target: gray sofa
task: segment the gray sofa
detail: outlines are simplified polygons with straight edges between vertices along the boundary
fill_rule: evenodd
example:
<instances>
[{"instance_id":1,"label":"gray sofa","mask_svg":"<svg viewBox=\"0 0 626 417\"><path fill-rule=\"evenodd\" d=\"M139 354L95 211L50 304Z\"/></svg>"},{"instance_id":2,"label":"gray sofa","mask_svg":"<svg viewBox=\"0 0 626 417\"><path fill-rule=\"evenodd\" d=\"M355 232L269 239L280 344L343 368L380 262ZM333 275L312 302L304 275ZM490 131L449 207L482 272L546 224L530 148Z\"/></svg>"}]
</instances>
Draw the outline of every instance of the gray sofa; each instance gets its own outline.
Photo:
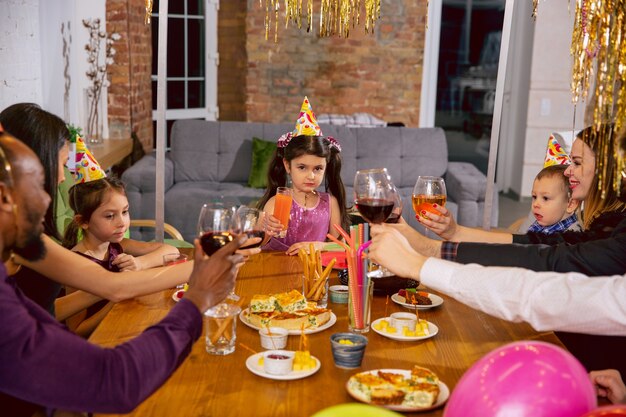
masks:
<instances>
[{"instance_id":1,"label":"gray sofa","mask_svg":"<svg viewBox=\"0 0 626 417\"><path fill-rule=\"evenodd\" d=\"M165 169L165 221L176 227L189 242L196 234L197 218L201 207L205 202L224 199L235 204L253 204L265 190L249 188L247 184L251 165L252 137L275 141L283 133L293 130L293 124L274 124L222 121L181 120L174 123L171 133L171 150L166 154ZM342 178L345 186L348 203L352 201L352 185L355 173L358 169L386 167L403 197L403 218L414 226L418 226L411 204L412 189L418 175L444 176L447 185L448 205L460 225L481 226L487 178L472 164L461 162L449 162L445 132L439 128L408 128L402 127L358 128L321 124L324 134L335 137L342 145ZM122 179L126 184L132 218L155 218L155 155L147 155L123 173ZM152 231L140 230L133 232L133 238L150 239ZM492 224L497 225L497 197L495 197Z\"/></svg>"}]
</instances>

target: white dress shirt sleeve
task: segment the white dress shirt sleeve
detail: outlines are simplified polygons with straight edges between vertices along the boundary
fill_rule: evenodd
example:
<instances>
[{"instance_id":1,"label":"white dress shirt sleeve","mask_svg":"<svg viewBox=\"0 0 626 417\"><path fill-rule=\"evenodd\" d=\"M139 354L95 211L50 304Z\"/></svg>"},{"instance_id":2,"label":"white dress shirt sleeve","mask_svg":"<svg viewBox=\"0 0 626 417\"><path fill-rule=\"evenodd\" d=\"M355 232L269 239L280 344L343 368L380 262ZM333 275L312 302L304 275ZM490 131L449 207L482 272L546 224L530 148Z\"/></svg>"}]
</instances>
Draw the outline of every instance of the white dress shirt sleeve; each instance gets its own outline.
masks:
<instances>
[{"instance_id":1,"label":"white dress shirt sleeve","mask_svg":"<svg viewBox=\"0 0 626 417\"><path fill-rule=\"evenodd\" d=\"M538 331L551 330L601 335L626 336L626 275L618 275L607 277L591 277L578 273L536 272L520 268L506 267L486 267L475 264L461 264L433 258L429 258L421 269L421 281L425 286L444 293L471 307L496 317L515 322L525 321Z\"/></svg>"}]
</instances>

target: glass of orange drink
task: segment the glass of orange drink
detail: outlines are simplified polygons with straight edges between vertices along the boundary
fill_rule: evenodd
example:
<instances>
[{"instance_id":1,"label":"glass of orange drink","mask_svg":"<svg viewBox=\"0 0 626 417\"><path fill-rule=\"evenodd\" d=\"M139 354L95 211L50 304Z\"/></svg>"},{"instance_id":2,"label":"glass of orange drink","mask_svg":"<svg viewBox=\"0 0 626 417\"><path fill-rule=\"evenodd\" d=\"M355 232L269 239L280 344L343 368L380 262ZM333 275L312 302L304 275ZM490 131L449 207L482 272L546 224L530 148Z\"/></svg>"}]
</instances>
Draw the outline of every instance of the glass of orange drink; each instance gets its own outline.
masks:
<instances>
[{"instance_id":1,"label":"glass of orange drink","mask_svg":"<svg viewBox=\"0 0 626 417\"><path fill-rule=\"evenodd\" d=\"M276 192L273 216L277 218L281 223L283 225L283 229L278 236L283 239L286 235L289 222L290 214L292 203L292 192L291 188L285 187L278 187Z\"/></svg>"}]
</instances>

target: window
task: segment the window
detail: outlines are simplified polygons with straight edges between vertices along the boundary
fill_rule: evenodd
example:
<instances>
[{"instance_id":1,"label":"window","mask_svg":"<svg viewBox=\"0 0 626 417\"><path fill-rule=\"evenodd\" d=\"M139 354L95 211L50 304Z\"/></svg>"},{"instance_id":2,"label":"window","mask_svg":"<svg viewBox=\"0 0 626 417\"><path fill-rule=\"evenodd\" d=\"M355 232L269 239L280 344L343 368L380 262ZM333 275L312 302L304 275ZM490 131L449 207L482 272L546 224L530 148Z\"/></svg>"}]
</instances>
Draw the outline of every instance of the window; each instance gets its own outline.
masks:
<instances>
[{"instance_id":1,"label":"window","mask_svg":"<svg viewBox=\"0 0 626 417\"><path fill-rule=\"evenodd\" d=\"M208 22L216 19L218 0L175 0L168 3L168 29L166 106L167 134L168 138L173 121L180 119L202 119L215 120L217 111L216 100L216 83L211 75L217 72L217 54L213 44L217 45L216 30L214 35L215 39L211 39L207 30ZM152 87L153 121L156 117L156 111L158 56L159 0L154 0L152 19ZM156 144L156 125L154 131L154 141ZM215 97L209 91L214 93Z\"/></svg>"}]
</instances>

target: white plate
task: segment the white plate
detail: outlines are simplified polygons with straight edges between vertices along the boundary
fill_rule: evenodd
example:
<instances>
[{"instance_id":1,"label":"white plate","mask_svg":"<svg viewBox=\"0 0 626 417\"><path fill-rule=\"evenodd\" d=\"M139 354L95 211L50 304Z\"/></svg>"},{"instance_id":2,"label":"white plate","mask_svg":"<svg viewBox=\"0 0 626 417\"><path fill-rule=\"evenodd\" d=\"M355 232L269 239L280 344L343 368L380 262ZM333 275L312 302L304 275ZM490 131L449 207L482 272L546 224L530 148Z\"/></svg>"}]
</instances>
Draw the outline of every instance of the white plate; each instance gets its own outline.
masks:
<instances>
[{"instance_id":1,"label":"white plate","mask_svg":"<svg viewBox=\"0 0 626 417\"><path fill-rule=\"evenodd\" d=\"M315 373L320 369L321 365L320 361L316 357L310 356L316 361L316 366L312 369L300 371L292 371L288 374L284 375L277 375L269 374L265 372L263 366L258 365L259 360L263 355L265 353L257 353L250 356L246 361L246 367L253 373L259 376L266 378L278 380L293 380L307 377Z\"/></svg>"},{"instance_id":2,"label":"white plate","mask_svg":"<svg viewBox=\"0 0 626 417\"><path fill-rule=\"evenodd\" d=\"M320 332L325 330L329 328L335 324L337 320L336 315L331 311L329 321L323 325L316 328L308 328L304 329L304 334L311 334ZM247 308L240 312L239 318L242 322L249 327L254 328L252 329L260 330L260 327L258 327L249 322L247 319L249 308ZM296 329L298 330L292 329L288 331L289 335L300 335L302 330Z\"/></svg>"},{"instance_id":3,"label":"white plate","mask_svg":"<svg viewBox=\"0 0 626 417\"><path fill-rule=\"evenodd\" d=\"M374 326L383 320L391 321L389 317L376 319L371 325L372 330L377 333L383 336L394 340L401 341L417 341L427 339L435 336L438 332L438 327L433 323L427 321L428 325L429 334L425 336L405 336L401 334L401 330L397 330L397 333L388 333L378 330Z\"/></svg>"},{"instance_id":4,"label":"white plate","mask_svg":"<svg viewBox=\"0 0 626 417\"><path fill-rule=\"evenodd\" d=\"M176 302L180 301L181 298L182 299L182 295L180 299L177 296L178 293L180 293L184 294L185 292L185 290L183 289L179 289L175 291L174 292L172 295L172 299Z\"/></svg>"},{"instance_id":5,"label":"white plate","mask_svg":"<svg viewBox=\"0 0 626 417\"><path fill-rule=\"evenodd\" d=\"M431 305L417 305L417 309L428 309L436 307L443 304L443 298L437 295L428 292L428 297L431 299L432 303ZM405 297L401 296L397 293L396 293L391 296L392 301L404 307L411 309L415 309L416 306L410 303L407 303Z\"/></svg>"},{"instance_id":6,"label":"white plate","mask_svg":"<svg viewBox=\"0 0 626 417\"><path fill-rule=\"evenodd\" d=\"M378 405L378 406L397 411L405 412L420 411L428 411L440 407L448 400L450 393L449 389L446 384L441 381L438 382L440 391L435 404L427 408L413 407L398 405ZM411 371L403 369L377 369L361 373L366 374L374 374L379 371L386 372L390 372L398 374L402 374L405 378L409 378L411 375ZM346 383L346 388L349 394L354 398L365 403L370 403L366 398L360 395L360 393L353 391L349 388L348 383Z\"/></svg>"}]
</instances>

